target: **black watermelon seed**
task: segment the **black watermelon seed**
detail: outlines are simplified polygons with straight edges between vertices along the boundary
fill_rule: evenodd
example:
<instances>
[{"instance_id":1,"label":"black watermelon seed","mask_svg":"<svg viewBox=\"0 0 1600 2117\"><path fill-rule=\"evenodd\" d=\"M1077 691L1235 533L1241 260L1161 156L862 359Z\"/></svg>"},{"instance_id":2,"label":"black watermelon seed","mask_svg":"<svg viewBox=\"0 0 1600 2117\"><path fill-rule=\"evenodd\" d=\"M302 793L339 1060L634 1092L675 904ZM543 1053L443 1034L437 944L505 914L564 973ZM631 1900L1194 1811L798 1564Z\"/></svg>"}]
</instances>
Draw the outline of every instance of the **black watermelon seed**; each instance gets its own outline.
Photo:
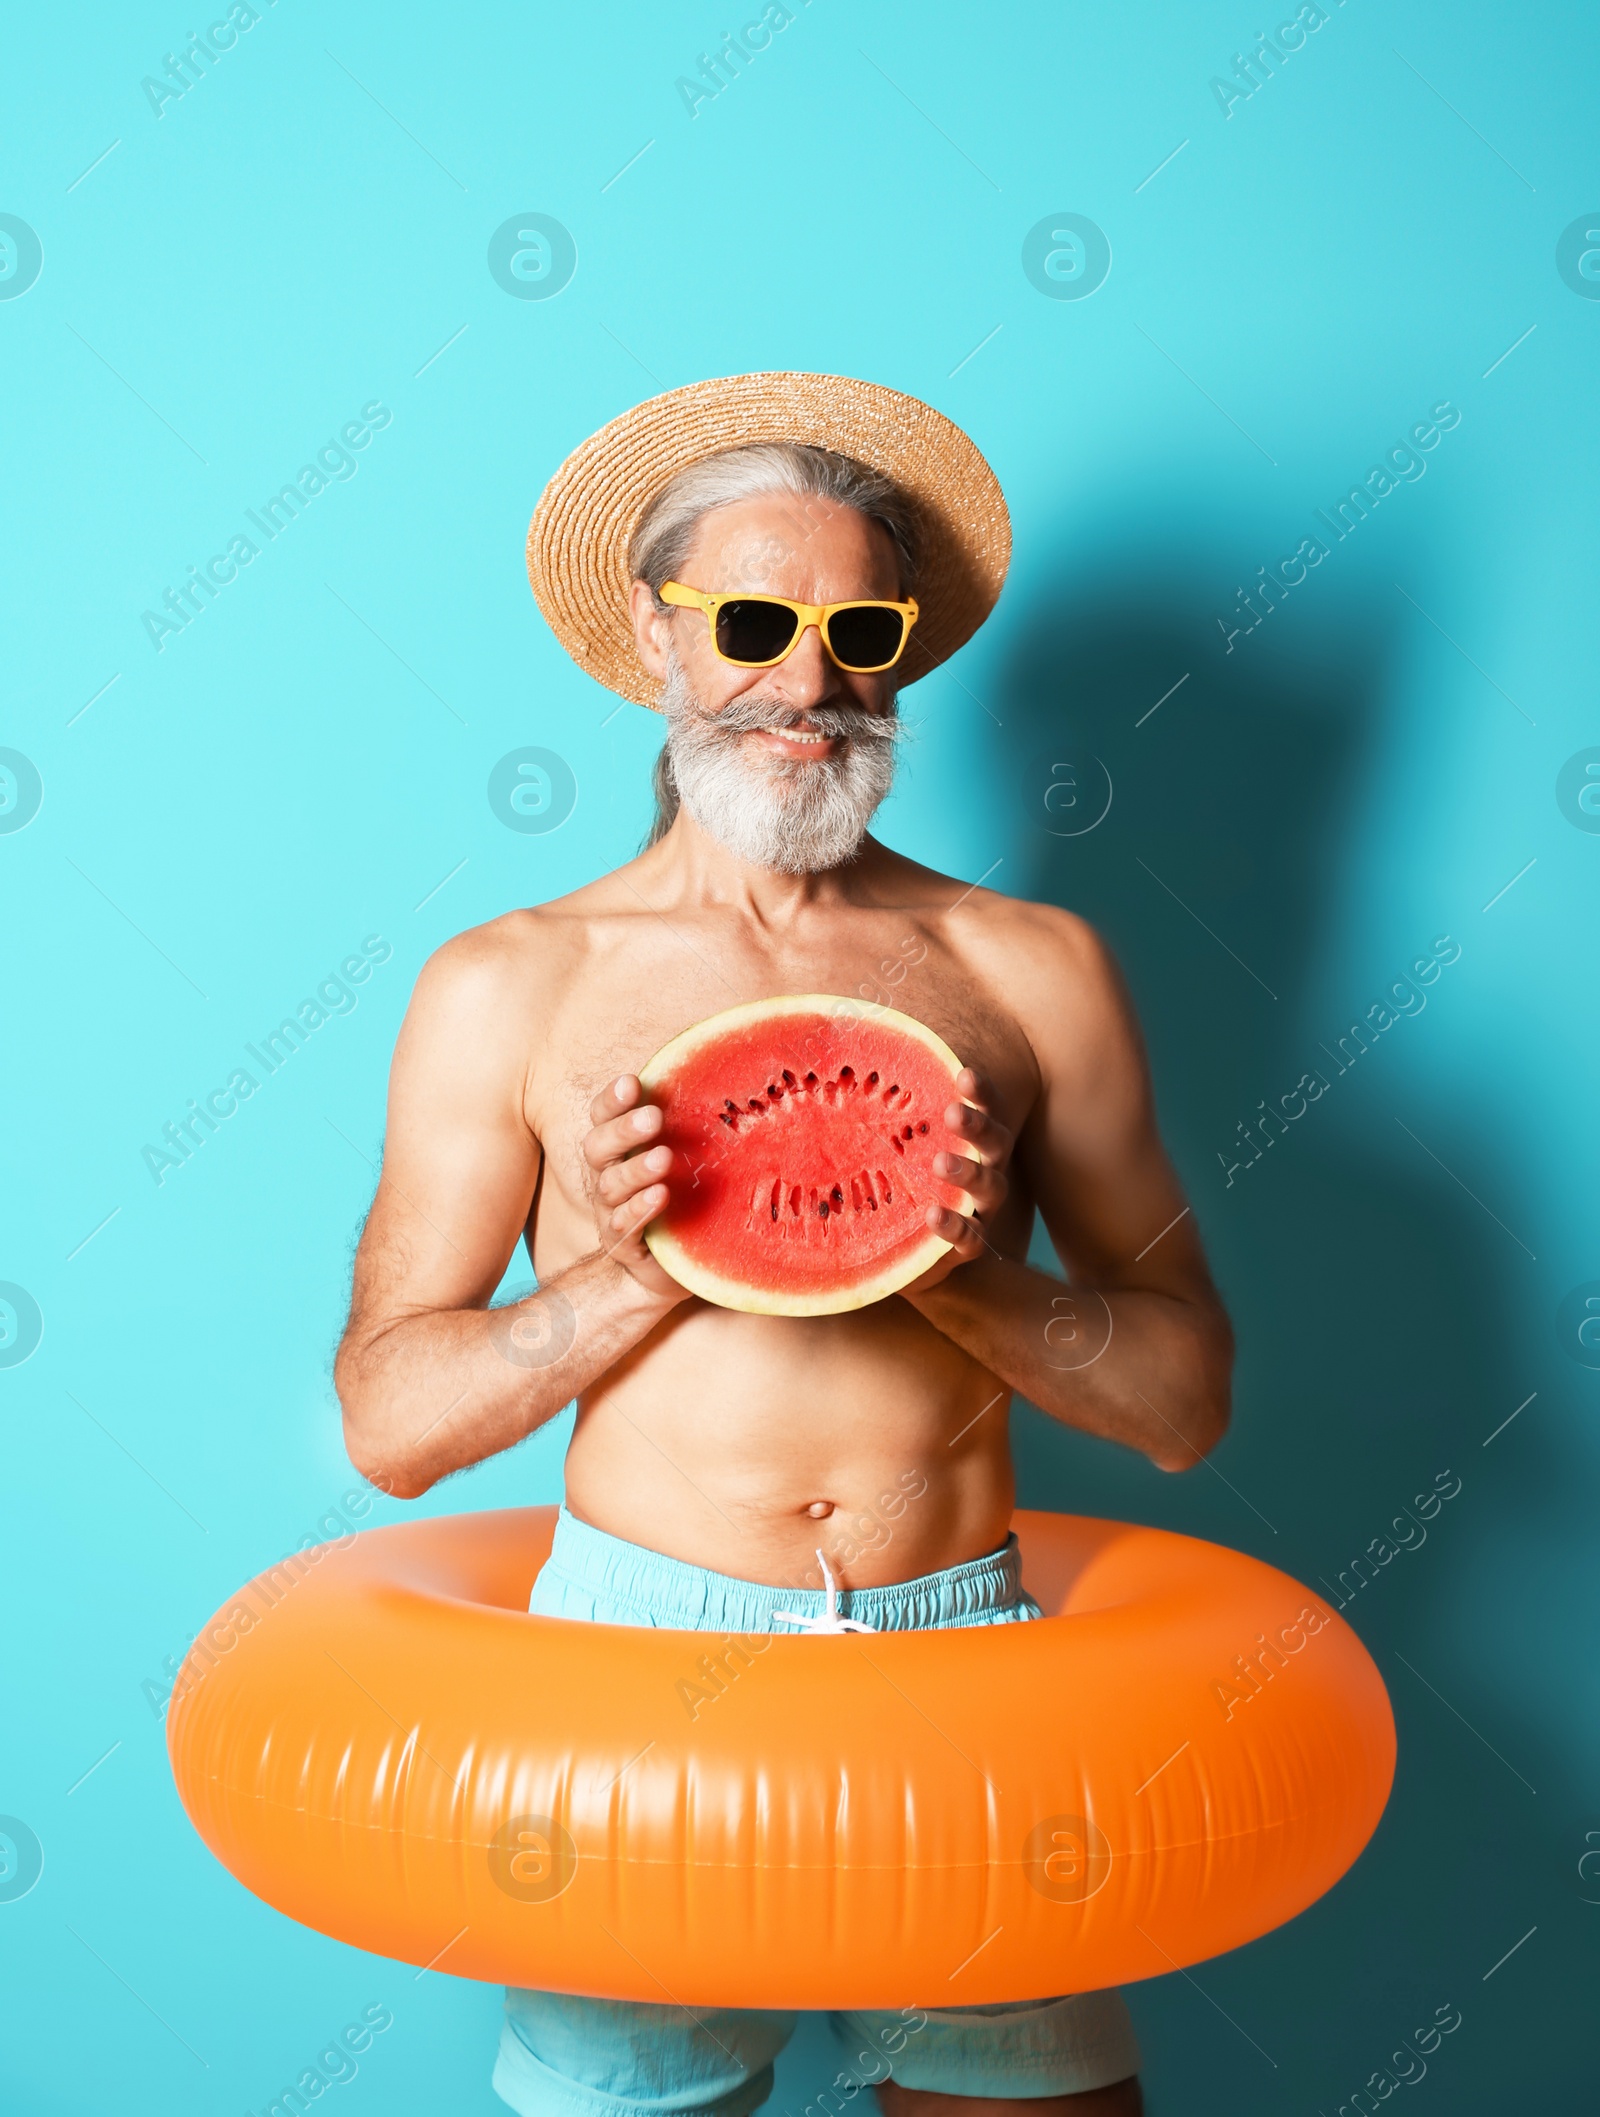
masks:
<instances>
[{"instance_id":1,"label":"black watermelon seed","mask_svg":"<svg viewBox=\"0 0 1600 2117\"><path fill-rule=\"evenodd\" d=\"M825 1220L829 1216L830 1207L827 1198L820 1201L818 1209L821 1218Z\"/></svg>"},{"instance_id":2,"label":"black watermelon seed","mask_svg":"<svg viewBox=\"0 0 1600 2117\"><path fill-rule=\"evenodd\" d=\"M929 1131L929 1126L927 1122L923 1121L918 1124L916 1129L919 1134L926 1135Z\"/></svg>"}]
</instances>

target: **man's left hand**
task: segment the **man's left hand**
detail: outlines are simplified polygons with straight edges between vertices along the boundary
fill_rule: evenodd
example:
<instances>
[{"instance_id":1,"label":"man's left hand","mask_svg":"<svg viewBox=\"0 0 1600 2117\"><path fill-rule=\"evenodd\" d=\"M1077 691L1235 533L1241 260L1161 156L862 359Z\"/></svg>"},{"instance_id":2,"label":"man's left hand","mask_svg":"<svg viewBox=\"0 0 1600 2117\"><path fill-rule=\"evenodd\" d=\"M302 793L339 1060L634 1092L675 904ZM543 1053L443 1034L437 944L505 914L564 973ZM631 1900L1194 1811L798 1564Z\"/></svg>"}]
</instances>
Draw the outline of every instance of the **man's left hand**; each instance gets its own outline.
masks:
<instances>
[{"instance_id":1,"label":"man's left hand","mask_svg":"<svg viewBox=\"0 0 1600 2117\"><path fill-rule=\"evenodd\" d=\"M901 1292L910 1296L936 1286L958 1267L983 1255L989 1247L981 1223L993 1222L1008 1192L1007 1168L1014 1142L1012 1133L994 1116L995 1090L971 1068L964 1068L954 1084L957 1097L944 1111L948 1148L934 1157L932 1169L941 1180L967 1193L972 1203L968 1214L949 1206L930 1204L925 1215L928 1229L951 1245L949 1252Z\"/></svg>"}]
</instances>

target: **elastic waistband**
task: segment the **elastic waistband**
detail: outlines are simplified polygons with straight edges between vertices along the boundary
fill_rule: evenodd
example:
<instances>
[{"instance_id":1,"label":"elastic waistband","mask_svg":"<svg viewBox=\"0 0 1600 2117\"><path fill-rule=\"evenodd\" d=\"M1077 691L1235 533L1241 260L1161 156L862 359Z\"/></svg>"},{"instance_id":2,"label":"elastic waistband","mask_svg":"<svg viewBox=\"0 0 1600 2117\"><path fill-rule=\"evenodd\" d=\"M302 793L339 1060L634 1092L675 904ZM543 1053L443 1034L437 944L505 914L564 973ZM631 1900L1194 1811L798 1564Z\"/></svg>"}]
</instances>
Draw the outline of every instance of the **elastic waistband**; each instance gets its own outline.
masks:
<instances>
[{"instance_id":1,"label":"elastic waistband","mask_svg":"<svg viewBox=\"0 0 1600 2117\"><path fill-rule=\"evenodd\" d=\"M805 1586L775 1587L697 1567L615 1537L578 1519L561 1506L550 1556L535 1585L531 1607L544 1614L586 1616L595 1621L678 1629L787 1634L798 1628L776 1618L780 1610L816 1617L826 1608L825 1592ZM839 1591L839 1613L882 1631L938 1629L1023 1621L1042 1614L1021 1587L1019 1546L1013 1533L1001 1548L985 1556L900 1583Z\"/></svg>"}]
</instances>

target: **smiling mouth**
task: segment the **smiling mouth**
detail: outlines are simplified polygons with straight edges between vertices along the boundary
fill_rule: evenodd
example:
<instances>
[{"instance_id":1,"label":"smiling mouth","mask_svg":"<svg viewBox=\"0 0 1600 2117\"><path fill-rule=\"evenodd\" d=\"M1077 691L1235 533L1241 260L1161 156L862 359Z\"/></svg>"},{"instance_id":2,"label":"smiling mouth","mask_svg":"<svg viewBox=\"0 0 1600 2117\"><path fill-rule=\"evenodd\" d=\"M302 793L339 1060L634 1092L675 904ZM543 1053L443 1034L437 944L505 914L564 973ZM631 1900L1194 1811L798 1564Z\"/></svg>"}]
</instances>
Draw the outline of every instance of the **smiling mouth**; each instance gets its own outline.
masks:
<instances>
[{"instance_id":1,"label":"smiling mouth","mask_svg":"<svg viewBox=\"0 0 1600 2117\"><path fill-rule=\"evenodd\" d=\"M837 739L824 732L805 730L795 727L770 727L763 730L764 734L790 742L821 745Z\"/></svg>"}]
</instances>

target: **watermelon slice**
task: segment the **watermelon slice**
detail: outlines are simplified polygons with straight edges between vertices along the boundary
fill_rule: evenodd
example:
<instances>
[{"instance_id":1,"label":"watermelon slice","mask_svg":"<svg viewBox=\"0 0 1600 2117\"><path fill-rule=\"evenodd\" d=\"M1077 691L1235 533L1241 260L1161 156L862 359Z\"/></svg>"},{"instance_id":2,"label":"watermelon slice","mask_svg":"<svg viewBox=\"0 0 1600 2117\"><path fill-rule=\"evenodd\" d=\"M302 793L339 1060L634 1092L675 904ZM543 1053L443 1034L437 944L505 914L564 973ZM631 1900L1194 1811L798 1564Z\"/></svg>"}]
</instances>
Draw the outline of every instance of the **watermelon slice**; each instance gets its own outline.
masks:
<instances>
[{"instance_id":1,"label":"watermelon slice","mask_svg":"<svg viewBox=\"0 0 1600 2117\"><path fill-rule=\"evenodd\" d=\"M943 1119L963 1064L936 1033L903 1013L830 995L803 995L747 1004L719 1013L671 1040L640 1072L643 1088L664 1113L663 1141L675 1152L668 1208L645 1232L646 1243L667 1272L690 1291L721 1307L773 1315L822 1315L861 1308L906 1287L950 1248L924 1222L930 1202L971 1210L968 1194L933 1174L931 1161L948 1146Z\"/></svg>"}]
</instances>

